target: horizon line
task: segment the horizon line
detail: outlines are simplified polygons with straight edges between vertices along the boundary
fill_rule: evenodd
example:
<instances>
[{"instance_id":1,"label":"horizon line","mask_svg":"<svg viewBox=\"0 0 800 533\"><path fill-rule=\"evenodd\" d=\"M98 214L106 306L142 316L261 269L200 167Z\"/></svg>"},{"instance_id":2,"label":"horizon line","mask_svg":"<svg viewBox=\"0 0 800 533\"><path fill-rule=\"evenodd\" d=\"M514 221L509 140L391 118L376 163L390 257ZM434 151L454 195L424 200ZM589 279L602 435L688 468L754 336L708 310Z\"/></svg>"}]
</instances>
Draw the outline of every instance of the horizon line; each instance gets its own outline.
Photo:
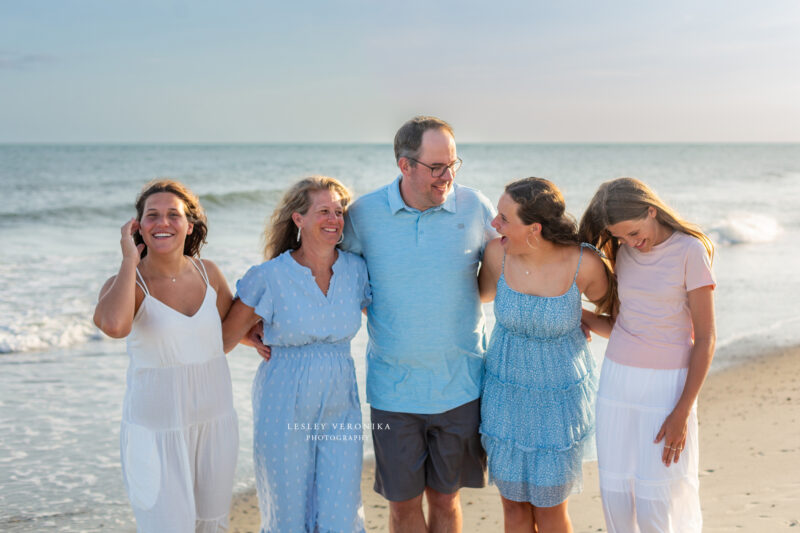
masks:
<instances>
[{"instance_id":1,"label":"horizon line","mask_svg":"<svg viewBox=\"0 0 800 533\"><path fill-rule=\"evenodd\" d=\"M184 146L296 146L300 145L311 146L353 146L360 145L391 146L393 142L363 141L4 141L0 140L0 146L148 146L161 145ZM678 141L669 141L456 141L460 145L500 145L504 146L513 145L789 145L800 144L800 140L786 141L767 140L766 141Z\"/></svg>"}]
</instances>

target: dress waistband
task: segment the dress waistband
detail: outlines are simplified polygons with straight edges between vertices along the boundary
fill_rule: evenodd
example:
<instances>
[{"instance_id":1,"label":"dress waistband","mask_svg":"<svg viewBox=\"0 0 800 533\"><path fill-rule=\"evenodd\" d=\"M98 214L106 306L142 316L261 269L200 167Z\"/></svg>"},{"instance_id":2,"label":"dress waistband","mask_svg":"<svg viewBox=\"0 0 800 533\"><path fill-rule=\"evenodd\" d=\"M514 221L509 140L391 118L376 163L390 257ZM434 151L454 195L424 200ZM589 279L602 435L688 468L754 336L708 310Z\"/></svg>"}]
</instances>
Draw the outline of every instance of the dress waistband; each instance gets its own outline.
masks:
<instances>
[{"instance_id":1,"label":"dress waistband","mask_svg":"<svg viewBox=\"0 0 800 533\"><path fill-rule=\"evenodd\" d=\"M509 328L497 321L496 326L499 332L505 335L521 339L528 342L545 343L550 343L571 342L578 338L585 339L585 335L581 329L579 324L567 331L559 335L543 336L532 335L525 332L519 332Z\"/></svg>"},{"instance_id":2,"label":"dress waistband","mask_svg":"<svg viewBox=\"0 0 800 533\"><path fill-rule=\"evenodd\" d=\"M271 346L272 357L285 358L310 357L329 357L333 356L344 357L350 357L350 341L345 342L331 343L315 343L297 346Z\"/></svg>"}]
</instances>

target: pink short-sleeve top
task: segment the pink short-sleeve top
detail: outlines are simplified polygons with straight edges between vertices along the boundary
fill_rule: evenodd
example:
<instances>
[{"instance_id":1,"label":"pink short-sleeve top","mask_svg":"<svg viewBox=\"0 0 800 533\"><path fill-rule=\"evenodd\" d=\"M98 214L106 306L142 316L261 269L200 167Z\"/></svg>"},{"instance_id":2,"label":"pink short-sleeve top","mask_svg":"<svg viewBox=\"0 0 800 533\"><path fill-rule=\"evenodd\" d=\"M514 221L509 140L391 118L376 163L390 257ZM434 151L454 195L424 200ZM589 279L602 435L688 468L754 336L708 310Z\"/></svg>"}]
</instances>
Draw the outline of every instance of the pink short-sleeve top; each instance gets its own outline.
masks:
<instances>
[{"instance_id":1,"label":"pink short-sleeve top","mask_svg":"<svg viewBox=\"0 0 800 533\"><path fill-rule=\"evenodd\" d=\"M688 292L701 287L711 285L713 290L716 284L708 255L701 241L693 236L675 230L666 240L644 253L623 244L618 250L615 267L618 283L620 310L609 338L606 357L615 362L629 366L657 369L675 369L688 367L691 351L694 341L693 329L688 302Z\"/></svg>"}]
</instances>

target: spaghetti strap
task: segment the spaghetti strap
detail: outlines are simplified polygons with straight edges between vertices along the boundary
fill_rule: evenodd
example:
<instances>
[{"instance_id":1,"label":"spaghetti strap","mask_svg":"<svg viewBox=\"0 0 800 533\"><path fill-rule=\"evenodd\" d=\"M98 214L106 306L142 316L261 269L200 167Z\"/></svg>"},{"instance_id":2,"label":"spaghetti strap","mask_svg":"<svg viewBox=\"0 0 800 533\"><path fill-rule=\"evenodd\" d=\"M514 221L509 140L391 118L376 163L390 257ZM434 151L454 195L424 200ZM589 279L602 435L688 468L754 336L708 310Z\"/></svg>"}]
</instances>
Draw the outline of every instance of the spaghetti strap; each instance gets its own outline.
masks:
<instances>
[{"instance_id":1,"label":"spaghetti strap","mask_svg":"<svg viewBox=\"0 0 800 533\"><path fill-rule=\"evenodd\" d=\"M578 263L573 279L573 283L575 283L577 279L581 264L584 247L583 244L585 243L581 243L580 250L579 259Z\"/></svg>"},{"instance_id":2,"label":"spaghetti strap","mask_svg":"<svg viewBox=\"0 0 800 533\"><path fill-rule=\"evenodd\" d=\"M136 271L137 278L136 283L143 291L146 295L150 295L149 291L146 285L143 277L140 273L137 266Z\"/></svg>"},{"instance_id":3,"label":"spaghetti strap","mask_svg":"<svg viewBox=\"0 0 800 533\"><path fill-rule=\"evenodd\" d=\"M585 248L589 248L595 252L602 257L605 257L596 247L589 243L582 242L580 245L580 252L578 264L573 280L573 284L577 279L582 259L582 255Z\"/></svg>"},{"instance_id":4,"label":"spaghetti strap","mask_svg":"<svg viewBox=\"0 0 800 533\"><path fill-rule=\"evenodd\" d=\"M209 284L209 279L204 265L202 260L197 259L190 257L191 262L200 273L204 280L207 286ZM199 261L200 266L197 265Z\"/></svg>"}]
</instances>

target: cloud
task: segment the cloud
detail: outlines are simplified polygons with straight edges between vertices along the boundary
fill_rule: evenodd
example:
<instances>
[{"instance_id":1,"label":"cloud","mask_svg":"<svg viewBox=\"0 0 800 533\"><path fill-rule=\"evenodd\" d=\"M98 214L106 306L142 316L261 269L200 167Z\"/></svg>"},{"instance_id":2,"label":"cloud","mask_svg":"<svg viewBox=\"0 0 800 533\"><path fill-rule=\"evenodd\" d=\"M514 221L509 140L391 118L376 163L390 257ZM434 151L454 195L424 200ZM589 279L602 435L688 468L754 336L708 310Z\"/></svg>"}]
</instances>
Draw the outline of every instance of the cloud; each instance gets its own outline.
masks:
<instances>
[{"instance_id":1,"label":"cloud","mask_svg":"<svg viewBox=\"0 0 800 533\"><path fill-rule=\"evenodd\" d=\"M51 64L56 62L56 57L48 54L34 53L21 53L4 50L0 50L0 70L25 70L29 68L33 68L39 66Z\"/></svg>"}]
</instances>

